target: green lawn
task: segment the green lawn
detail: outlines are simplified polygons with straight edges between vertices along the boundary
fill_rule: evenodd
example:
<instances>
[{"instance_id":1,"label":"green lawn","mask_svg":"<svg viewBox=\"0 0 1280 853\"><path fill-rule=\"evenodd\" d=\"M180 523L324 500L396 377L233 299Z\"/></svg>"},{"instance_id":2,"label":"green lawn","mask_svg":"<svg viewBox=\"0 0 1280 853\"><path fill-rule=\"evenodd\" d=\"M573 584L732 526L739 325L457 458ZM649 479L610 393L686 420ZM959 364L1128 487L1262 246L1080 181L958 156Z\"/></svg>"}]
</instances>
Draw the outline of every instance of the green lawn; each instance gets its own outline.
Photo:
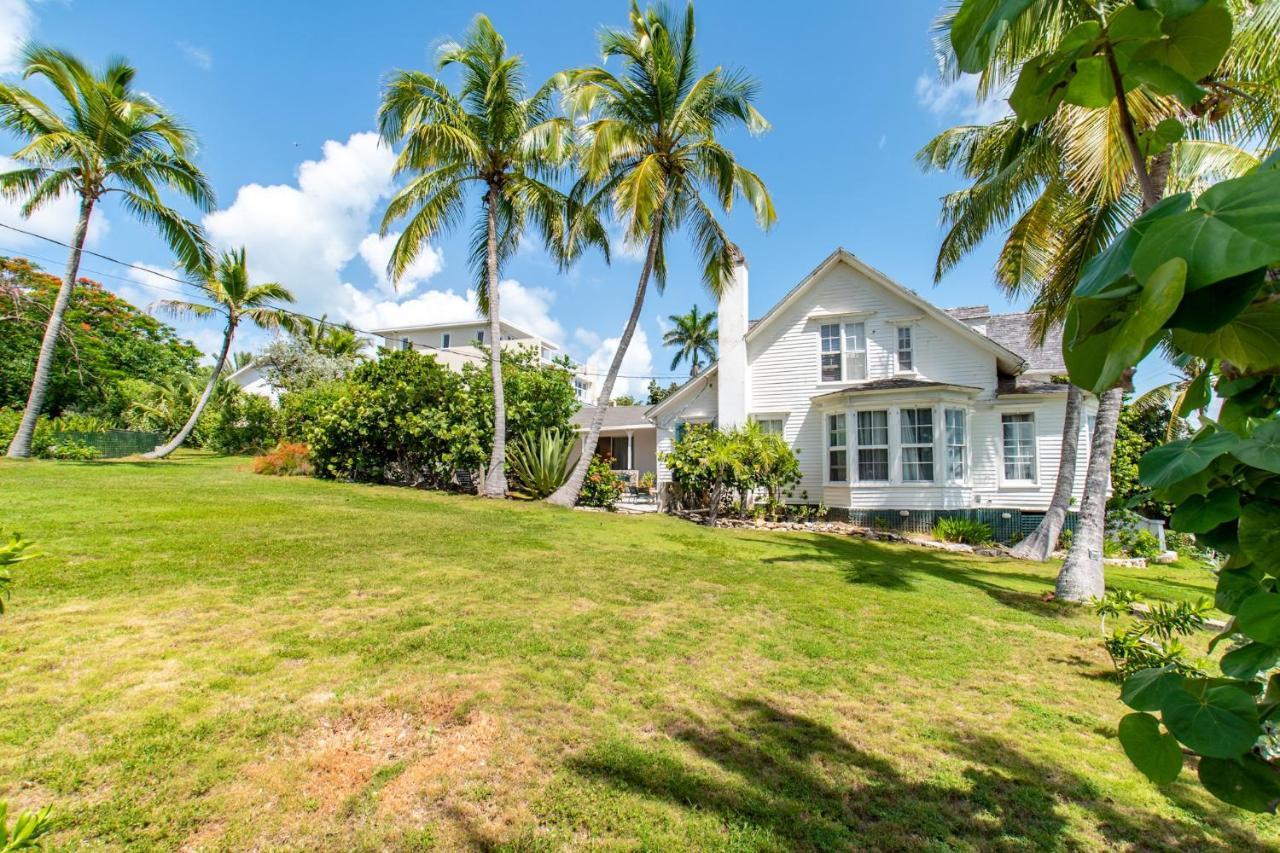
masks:
<instances>
[{"instance_id":1,"label":"green lawn","mask_svg":"<svg viewBox=\"0 0 1280 853\"><path fill-rule=\"evenodd\" d=\"M1122 709L1092 618L1042 601L1055 567L950 555L830 536L708 530L667 518L622 517L395 489L253 476L244 461L189 455L169 463L0 463L0 527L37 539L44 558L25 564L0 630L0 795L17 808L53 802L58 818L55 846L214 849L353 849L454 847L711 849L870 848L1247 848L1280 843L1276 824L1211 802L1190 780L1156 790L1128 765L1114 737ZM1211 580L1202 569L1164 567L1113 572L1110 582L1155 596L1200 596Z\"/></svg>"}]
</instances>

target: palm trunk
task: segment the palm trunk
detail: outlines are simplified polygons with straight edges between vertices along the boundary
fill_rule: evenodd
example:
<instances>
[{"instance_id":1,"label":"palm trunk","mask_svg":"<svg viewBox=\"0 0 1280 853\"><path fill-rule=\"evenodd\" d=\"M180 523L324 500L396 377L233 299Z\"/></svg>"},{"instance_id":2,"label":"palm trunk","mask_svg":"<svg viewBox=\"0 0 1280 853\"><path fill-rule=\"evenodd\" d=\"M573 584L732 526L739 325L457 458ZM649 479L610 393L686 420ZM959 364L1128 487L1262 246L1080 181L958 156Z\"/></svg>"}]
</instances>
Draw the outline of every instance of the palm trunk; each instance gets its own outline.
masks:
<instances>
[{"instance_id":1,"label":"palm trunk","mask_svg":"<svg viewBox=\"0 0 1280 853\"><path fill-rule=\"evenodd\" d=\"M1092 447L1087 471L1079 524L1070 549L1057 578L1055 592L1056 599L1074 602L1085 602L1092 598L1101 598L1105 593L1103 561L1103 544L1105 533L1105 512L1111 464L1124 389L1122 384L1105 391L1101 398L1092 439Z\"/></svg>"},{"instance_id":2,"label":"palm trunk","mask_svg":"<svg viewBox=\"0 0 1280 853\"><path fill-rule=\"evenodd\" d=\"M637 287L631 313L613 357L598 399L596 410L582 444L582 451L568 480L554 493L546 499L549 503L564 507L572 507L576 502L597 444L604 417L622 361L638 323L644 302L648 281L654 267L661 231L663 214L660 209L655 215L650 233L648 249Z\"/></svg>"},{"instance_id":3,"label":"palm trunk","mask_svg":"<svg viewBox=\"0 0 1280 853\"><path fill-rule=\"evenodd\" d=\"M191 415L181 429L168 443L142 456L147 459L164 459L183 444L193 430L199 418L211 397L226 361L235 329L235 322L229 322L226 331L222 348L209 380Z\"/></svg>"},{"instance_id":4,"label":"palm trunk","mask_svg":"<svg viewBox=\"0 0 1280 853\"><path fill-rule=\"evenodd\" d=\"M24 414L7 452L9 458L30 458L32 444L38 419L41 413L52 369L57 341L63 325L64 317L72 296L94 201L92 197L82 196L80 212L64 279L58 291L42 341Z\"/></svg>"},{"instance_id":5,"label":"palm trunk","mask_svg":"<svg viewBox=\"0 0 1280 853\"><path fill-rule=\"evenodd\" d=\"M1065 414L1058 474L1050 506L1043 519L1035 531L1012 549L1013 556L1023 559L1043 561L1048 559L1058 540L1063 527L1074 487L1080 420L1083 396L1081 390L1074 385L1069 385Z\"/></svg>"},{"instance_id":6,"label":"palm trunk","mask_svg":"<svg viewBox=\"0 0 1280 853\"><path fill-rule=\"evenodd\" d=\"M1131 373L1126 373L1125 380L1102 394L1093 434L1079 524L1055 585L1055 596L1060 600L1082 602L1105 595L1103 548L1105 535L1106 493L1117 434L1119 413L1123 400L1125 386ZM1142 154L1121 75L1113 52L1108 42L1106 53L1109 69L1116 87L1119 122L1142 195L1140 214L1160 202L1165 187L1155 182ZM1167 174L1167 167L1162 165L1161 172Z\"/></svg>"},{"instance_id":7,"label":"palm trunk","mask_svg":"<svg viewBox=\"0 0 1280 853\"><path fill-rule=\"evenodd\" d=\"M505 475L505 448L506 428L505 403L502 373L499 288L497 249L497 223L496 219L497 185L490 184L486 201L488 234L487 243L486 273L488 285L488 296L490 344L490 362L494 404L494 425L491 455L482 495L491 498L504 498L507 490L507 479Z\"/></svg>"}]
</instances>

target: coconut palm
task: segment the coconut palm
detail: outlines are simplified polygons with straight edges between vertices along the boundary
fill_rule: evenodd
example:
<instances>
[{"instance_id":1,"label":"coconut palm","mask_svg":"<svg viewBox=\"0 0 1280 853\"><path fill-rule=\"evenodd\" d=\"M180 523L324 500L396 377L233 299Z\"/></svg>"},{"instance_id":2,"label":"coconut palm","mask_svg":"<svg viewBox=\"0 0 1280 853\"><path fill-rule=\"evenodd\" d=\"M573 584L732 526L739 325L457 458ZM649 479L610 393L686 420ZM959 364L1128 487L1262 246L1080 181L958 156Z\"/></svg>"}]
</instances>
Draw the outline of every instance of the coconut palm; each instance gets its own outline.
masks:
<instances>
[{"instance_id":1,"label":"coconut palm","mask_svg":"<svg viewBox=\"0 0 1280 853\"><path fill-rule=\"evenodd\" d=\"M918 156L927 167L944 169L959 166L973 185L943 198L943 222L949 229L938 256L938 277L992 233L1008 231L996 265L997 279L1012 295L1030 295L1039 314L1039 334L1060 322L1082 266L1135 217L1165 194L1243 172L1256 158L1230 143L1276 136L1275 91L1280 71L1272 46L1280 32L1280 16L1273 7L1239 28L1215 81L1207 83L1213 93L1208 108L1190 115L1175 101L1137 89L1121 95L1105 110L1063 106L1041 124L1023 129L1013 117L989 125L953 128L936 137ZM1105 527L1105 497L1124 387L1119 386L1102 394L1092 440L1079 528L1058 580L1058 596L1075 601L1102 594L1101 545ZM980 79L979 95L1000 90L1026 60L1057 40L1072 26L1099 13L1085 4L1046 3L1043 10L1007 31ZM1041 557L1052 546L1071 490L1078 433L1068 418L1053 505L1062 511L1051 513L1024 550ZM1138 127L1154 127L1162 118L1175 117L1190 125L1190 136L1151 160L1142 156L1122 116L1129 116ZM956 71L949 43L940 43L944 74ZM1227 95L1240 91L1253 92L1246 109ZM939 31L949 28L949 14L939 20Z\"/></svg>"},{"instance_id":2,"label":"coconut palm","mask_svg":"<svg viewBox=\"0 0 1280 853\"><path fill-rule=\"evenodd\" d=\"M473 224L471 262L476 273L479 308L489 321L490 363L494 393L494 438L483 494L501 498L506 492L505 458L506 422L502 377L499 283L500 268L515 249L528 226L534 226L557 258L563 241L566 197L546 182L556 177L571 154L573 134L570 121L556 112L557 76L526 97L523 60L507 54L506 44L485 15L477 16L462 43L444 44L439 55L439 69L457 67L462 77L456 94L438 78L419 71L397 71L387 82L379 112L380 133L387 144L404 143L395 166L396 174L413 176L391 200L381 225L384 235L397 220L408 219L396 240L388 267L389 278L396 283L431 240L462 221L471 197L479 202L479 213ZM604 243L604 231L583 221L583 240Z\"/></svg>"},{"instance_id":3,"label":"coconut palm","mask_svg":"<svg viewBox=\"0 0 1280 853\"><path fill-rule=\"evenodd\" d=\"M668 315L673 327L664 334L663 341L664 346L677 348L669 369L675 370L682 361L688 360L690 365L690 376L695 377L701 372L703 356L710 363L716 361L716 334L715 323L717 315L714 311L701 315L696 304L687 315Z\"/></svg>"},{"instance_id":4,"label":"coconut palm","mask_svg":"<svg viewBox=\"0 0 1280 853\"><path fill-rule=\"evenodd\" d=\"M213 267L202 275L192 277L192 284L206 301L162 300L157 303L158 308L172 315L201 318L219 316L225 319L223 343L205 387L188 419L169 442L144 455L148 459L165 458L183 443L191 433L215 389L225 366L235 333L242 322L247 321L264 330L300 330L301 323L276 303L293 303L293 295L279 283L252 284L246 262L245 249L225 252Z\"/></svg>"},{"instance_id":5,"label":"coconut palm","mask_svg":"<svg viewBox=\"0 0 1280 853\"><path fill-rule=\"evenodd\" d=\"M327 314L322 314L318 321L308 321L303 329L302 336L306 344L312 349L324 355L337 358L360 358L367 345L366 341L358 336L350 323L336 324L327 321Z\"/></svg>"},{"instance_id":6,"label":"coconut palm","mask_svg":"<svg viewBox=\"0 0 1280 853\"><path fill-rule=\"evenodd\" d=\"M115 59L96 72L68 53L48 47L30 46L23 53L24 78L39 77L51 86L61 103L61 112L21 86L0 83L0 128L27 142L13 155L22 167L0 175L0 196L23 201L22 214L26 217L69 192L79 198L79 214L73 234L66 272L47 322L23 418L7 452L10 457L29 457L35 426L43 405L58 337L73 292L91 216L100 201L114 193L125 211L159 231L188 270L206 263L210 254L202 230L162 202L158 187L168 187L207 211L214 203L213 191L200 171L188 158L195 145L193 134L152 97L133 88L135 69L122 59Z\"/></svg>"},{"instance_id":7,"label":"coconut palm","mask_svg":"<svg viewBox=\"0 0 1280 853\"><path fill-rule=\"evenodd\" d=\"M594 229L595 219L579 215L610 208L623 227L623 240L646 250L631 310L601 389L601 399L609 399L623 359L639 319L651 275L661 292L666 280L665 248L667 236L688 226L702 262L702 282L716 295L730 280L742 256L717 219L704 194L709 193L727 213L739 195L751 205L758 223L768 229L776 219L773 203L760 177L737 163L732 152L717 139L717 132L738 124L757 134L769 126L753 105L758 86L741 72L717 68L698 76L692 4L680 17L662 6L642 11L632 0L629 29L607 29L600 38L604 57L621 63L618 75L601 66L571 71L567 99L572 114L582 119L581 175L572 192L573 214L566 248L570 257L581 249L582 221ZM591 459L583 453L565 485L548 500L567 507L575 502ZM601 406L593 416L582 446L595 447L605 414Z\"/></svg>"}]
</instances>

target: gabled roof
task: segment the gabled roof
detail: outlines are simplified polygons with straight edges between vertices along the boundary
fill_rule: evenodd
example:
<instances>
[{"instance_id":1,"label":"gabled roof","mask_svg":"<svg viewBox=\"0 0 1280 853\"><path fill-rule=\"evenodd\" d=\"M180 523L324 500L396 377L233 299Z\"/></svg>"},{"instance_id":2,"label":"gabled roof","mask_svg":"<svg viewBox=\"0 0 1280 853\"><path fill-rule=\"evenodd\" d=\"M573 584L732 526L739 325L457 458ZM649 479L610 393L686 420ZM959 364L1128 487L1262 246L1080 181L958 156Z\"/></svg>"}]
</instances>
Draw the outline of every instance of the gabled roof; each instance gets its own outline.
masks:
<instances>
[{"instance_id":1,"label":"gabled roof","mask_svg":"<svg viewBox=\"0 0 1280 853\"><path fill-rule=\"evenodd\" d=\"M778 316L805 292L827 271L838 263L844 263L889 290L921 311L954 331L960 336L995 355L1000 368L1014 375L1025 369L1025 361L1022 356L963 322L859 259L842 247L838 247L761 318L750 327L746 336L748 341L759 334Z\"/></svg>"},{"instance_id":2,"label":"gabled roof","mask_svg":"<svg viewBox=\"0 0 1280 853\"><path fill-rule=\"evenodd\" d=\"M1027 363L1026 371L1044 372L1064 375L1067 371L1062 355L1061 326L1056 326L1049 331L1042 342L1038 342L1032 330L1038 315L1034 312L993 314L986 305L945 309L951 316L963 321L981 321L987 336L1024 357Z\"/></svg>"},{"instance_id":3,"label":"gabled roof","mask_svg":"<svg viewBox=\"0 0 1280 853\"><path fill-rule=\"evenodd\" d=\"M717 372L718 362L715 362L696 376L689 379L661 401L653 406L648 408L645 414L648 418L653 419L659 411L669 407L675 400L685 396L690 389L697 387L709 380L712 375Z\"/></svg>"}]
</instances>

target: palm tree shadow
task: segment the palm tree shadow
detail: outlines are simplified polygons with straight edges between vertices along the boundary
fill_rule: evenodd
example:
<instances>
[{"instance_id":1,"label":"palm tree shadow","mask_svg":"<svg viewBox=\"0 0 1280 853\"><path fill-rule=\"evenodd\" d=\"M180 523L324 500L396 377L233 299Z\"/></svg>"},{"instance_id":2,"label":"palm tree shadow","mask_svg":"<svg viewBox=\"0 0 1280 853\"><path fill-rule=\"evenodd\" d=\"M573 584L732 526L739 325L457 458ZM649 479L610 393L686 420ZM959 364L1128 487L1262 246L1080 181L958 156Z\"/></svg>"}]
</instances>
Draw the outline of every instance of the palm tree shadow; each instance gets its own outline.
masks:
<instances>
[{"instance_id":1,"label":"palm tree shadow","mask_svg":"<svg viewBox=\"0 0 1280 853\"><path fill-rule=\"evenodd\" d=\"M717 816L727 826L741 826L776 840L789 849L912 849L925 846L994 848L1071 846L1062 806L1088 810L1109 845L1131 844L1141 847L1206 846L1207 840L1197 827L1124 813L1111 806L1091 782L1058 767L1036 763L1002 741L986 735L952 736L943 749L969 765L956 780L923 779L908 775L886 759L859 748L829 726L750 697L733 701L729 717L715 725L683 721L669 727L667 734L681 749L655 748L652 743L609 742L570 762L570 768L585 778L625 791ZM1216 826L1235 846L1258 846L1261 842L1243 827ZM696 760L682 757L691 750Z\"/></svg>"}]
</instances>

